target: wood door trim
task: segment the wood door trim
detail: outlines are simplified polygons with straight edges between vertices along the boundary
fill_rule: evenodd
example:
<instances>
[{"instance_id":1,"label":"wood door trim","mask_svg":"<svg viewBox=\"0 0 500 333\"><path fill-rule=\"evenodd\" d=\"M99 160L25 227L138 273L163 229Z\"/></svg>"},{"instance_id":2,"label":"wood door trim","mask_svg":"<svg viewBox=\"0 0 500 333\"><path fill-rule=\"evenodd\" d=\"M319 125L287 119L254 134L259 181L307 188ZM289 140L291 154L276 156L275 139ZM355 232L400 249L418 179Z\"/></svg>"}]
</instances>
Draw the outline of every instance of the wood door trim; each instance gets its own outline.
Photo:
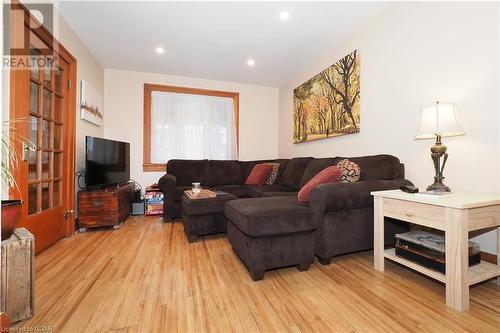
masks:
<instances>
[{"instance_id":1,"label":"wood door trim","mask_svg":"<svg viewBox=\"0 0 500 333\"><path fill-rule=\"evenodd\" d=\"M70 147L69 152L66 148L66 159L68 167L63 169L62 177L67 179L66 186L66 205L65 210L74 211L70 215L69 220L66 226L66 236L68 237L74 233L75 227L75 175L76 147L76 111L77 95L76 91L77 83L77 60L70 54L73 60L68 63L68 71L69 81L73 83L70 87L65 87L68 89L67 98L67 102L68 118L64 128L67 130L66 141L67 147L63 144L63 148Z\"/></svg>"},{"instance_id":2,"label":"wood door trim","mask_svg":"<svg viewBox=\"0 0 500 333\"><path fill-rule=\"evenodd\" d=\"M9 120L22 118L24 114L18 115L22 112L21 110L29 109L29 89L21 89L17 87L22 87L27 78L31 76L31 75L28 71L10 70L9 113ZM28 213L28 206L22 192L21 188L16 186L9 188L9 198L16 198L18 194L22 200L23 199L24 203L21 207L21 216L26 216ZM20 163L12 170L13 176L16 181L23 178L23 167L27 168L21 160ZM20 122L16 124L16 130L22 133L28 133L29 128L27 122ZM20 38L19 33L19 30L10 28L10 35L11 41L16 41ZM17 22L18 16L11 16L11 26L16 26L21 22ZM14 142L14 147L18 152L22 152L22 144L19 142ZM11 3L11 9L17 9L24 6L18 3ZM13 136L16 135L14 129L10 129L9 135ZM22 34L24 34L24 30L23 28Z\"/></svg>"},{"instance_id":3,"label":"wood door trim","mask_svg":"<svg viewBox=\"0 0 500 333\"><path fill-rule=\"evenodd\" d=\"M154 91L168 92L188 94L202 95L232 98L234 107L234 118L237 146L238 151L239 149L239 92L224 91L205 89L155 84L144 83L144 109L143 118L144 122L143 131L143 171L147 172L152 171L165 171L166 163L151 163L151 93Z\"/></svg>"},{"instance_id":4,"label":"wood door trim","mask_svg":"<svg viewBox=\"0 0 500 333\"><path fill-rule=\"evenodd\" d=\"M76 98L77 60L52 34L33 17L25 6L17 1L11 4L11 9L20 9L25 11L24 20L25 27L31 31L41 40L48 45L53 45L55 50L60 58L68 64L68 80L73 83L70 89L64 87L67 85L63 81L63 89L68 89L66 95L65 101L67 109L67 121L65 124L66 135L63 143L66 150L64 159L65 165L69 166L63 170L63 178L66 178L65 187L61 190L65 192L63 196L64 204L62 209L75 211L75 179L74 175L75 167L76 145ZM23 96L24 90L17 87L29 82L30 74L30 70L10 70L10 108L9 113L10 119L18 119L25 115L20 113L29 108L29 96ZM75 223L74 214L71 214L65 229L65 233L66 237L70 236L75 231ZM28 165L21 161L20 166L14 170L13 174L16 179L22 179L24 169ZM28 129L28 122L21 122L17 126L22 133L27 133ZM27 200L22 207L22 215L27 216L28 210ZM9 196L16 196L19 191L11 188L9 191ZM16 29L11 29L11 38L19 38L16 35ZM22 151L22 144L19 142L15 144L18 151ZM36 31L29 29L30 25L39 27ZM12 24L16 24L13 17L11 17Z\"/></svg>"}]
</instances>

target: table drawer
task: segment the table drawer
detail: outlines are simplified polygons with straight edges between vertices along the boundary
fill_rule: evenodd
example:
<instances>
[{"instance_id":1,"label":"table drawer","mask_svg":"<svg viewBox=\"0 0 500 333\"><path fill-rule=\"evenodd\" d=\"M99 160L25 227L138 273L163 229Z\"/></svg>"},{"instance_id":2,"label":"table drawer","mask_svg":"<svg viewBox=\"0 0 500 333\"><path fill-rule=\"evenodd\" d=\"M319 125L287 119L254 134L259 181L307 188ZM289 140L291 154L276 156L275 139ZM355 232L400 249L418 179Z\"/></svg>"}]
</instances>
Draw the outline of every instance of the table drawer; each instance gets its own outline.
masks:
<instances>
[{"instance_id":1,"label":"table drawer","mask_svg":"<svg viewBox=\"0 0 500 333\"><path fill-rule=\"evenodd\" d=\"M441 230L444 230L445 226L445 208L443 207L430 205L395 199L385 198L383 207L384 215L385 216L421 225Z\"/></svg>"}]
</instances>

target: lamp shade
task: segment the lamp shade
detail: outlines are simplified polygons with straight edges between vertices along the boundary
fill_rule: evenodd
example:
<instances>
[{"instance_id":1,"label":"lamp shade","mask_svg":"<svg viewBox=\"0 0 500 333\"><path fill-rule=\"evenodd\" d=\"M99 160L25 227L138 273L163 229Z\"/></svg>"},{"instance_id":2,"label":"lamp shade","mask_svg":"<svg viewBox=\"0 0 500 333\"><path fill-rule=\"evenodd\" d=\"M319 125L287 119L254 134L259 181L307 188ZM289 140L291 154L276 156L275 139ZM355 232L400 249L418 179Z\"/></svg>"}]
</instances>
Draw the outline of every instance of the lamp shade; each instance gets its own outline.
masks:
<instances>
[{"instance_id":1,"label":"lamp shade","mask_svg":"<svg viewBox=\"0 0 500 333\"><path fill-rule=\"evenodd\" d=\"M420 124L415 139L435 139L437 134L443 137L447 137L463 135L465 134L459 125L457 120L455 104L447 103L441 103L437 102L435 105L428 107L422 109L420 115Z\"/></svg>"}]
</instances>

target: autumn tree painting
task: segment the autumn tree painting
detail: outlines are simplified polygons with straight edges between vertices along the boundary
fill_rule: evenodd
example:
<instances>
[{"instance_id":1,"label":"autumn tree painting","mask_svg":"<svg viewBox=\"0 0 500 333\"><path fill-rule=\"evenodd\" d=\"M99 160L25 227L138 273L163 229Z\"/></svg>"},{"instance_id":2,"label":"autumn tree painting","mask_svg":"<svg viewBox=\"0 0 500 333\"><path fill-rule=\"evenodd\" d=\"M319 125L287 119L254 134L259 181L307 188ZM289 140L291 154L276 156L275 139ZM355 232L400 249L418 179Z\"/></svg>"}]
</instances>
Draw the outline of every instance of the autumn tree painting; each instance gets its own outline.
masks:
<instances>
[{"instance_id":1,"label":"autumn tree painting","mask_svg":"<svg viewBox=\"0 0 500 333\"><path fill-rule=\"evenodd\" d=\"M298 143L359 132L360 118L360 82L358 49L338 61L301 85L294 90L293 118L294 122L293 142Z\"/></svg>"}]
</instances>

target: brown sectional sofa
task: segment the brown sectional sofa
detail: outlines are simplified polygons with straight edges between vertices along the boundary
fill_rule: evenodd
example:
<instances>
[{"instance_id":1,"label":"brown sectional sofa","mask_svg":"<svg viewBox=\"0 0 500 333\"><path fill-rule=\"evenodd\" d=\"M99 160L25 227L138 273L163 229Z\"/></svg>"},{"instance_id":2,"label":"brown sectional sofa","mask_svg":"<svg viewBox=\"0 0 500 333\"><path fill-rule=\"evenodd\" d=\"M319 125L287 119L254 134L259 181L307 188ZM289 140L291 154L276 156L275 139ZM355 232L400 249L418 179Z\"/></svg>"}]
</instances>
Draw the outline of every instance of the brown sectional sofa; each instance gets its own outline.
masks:
<instances>
[{"instance_id":1,"label":"brown sectional sofa","mask_svg":"<svg viewBox=\"0 0 500 333\"><path fill-rule=\"evenodd\" d=\"M201 182L202 186L227 192L233 194L239 198L258 197L262 196L267 192L276 192L280 193L284 192L297 191L300 180L296 183L296 188L286 186L280 182L283 178L286 184L292 184L294 178L286 177L282 177L287 165L288 160L283 159L273 160L241 161L227 160L229 161L210 160L179 160L175 159L169 161L166 169L167 173L159 181L159 185L164 194L165 198L164 211L163 216L164 220L169 220L181 217L181 202L184 190L191 188L193 182ZM276 162L280 163L280 168L277 181L275 185L252 186L244 185L246 179L255 165L263 162Z\"/></svg>"},{"instance_id":2,"label":"brown sectional sofa","mask_svg":"<svg viewBox=\"0 0 500 333\"><path fill-rule=\"evenodd\" d=\"M184 220L190 220L191 214L196 214L195 222L203 224L203 233L218 232L226 229L226 220L229 239L235 250L245 263L255 279L263 278L263 271L283 265L299 265L299 269L306 269L311 253L303 249L312 247L320 262L324 264L330 263L333 257L342 254L373 248L373 199L369 192L377 190L395 189L412 183L404 179L404 167L397 157L389 155L348 157L361 167L361 181L354 183L321 184L312 191L309 203L299 203L296 197L298 190L318 172L329 166L336 164L345 157L323 158L306 157L286 159L250 161L170 160L167 166L167 174L160 179L159 185L165 195L164 216L165 221L184 215ZM219 216L205 206L211 214L204 216L202 211L194 212L185 205L187 211L183 212L181 203L183 191L191 187L191 183L200 181L204 187L227 192L231 194L224 204L226 211L220 211ZM275 185L244 185L246 179L254 166L263 162L277 162L281 165ZM403 231L400 225L389 222L385 229L387 243L391 242L395 233ZM296 222L287 222L289 215L298 214ZM188 229L197 230L185 225L187 236L196 238L197 234L189 234ZM303 245L297 245L300 239Z\"/></svg>"}]
</instances>

